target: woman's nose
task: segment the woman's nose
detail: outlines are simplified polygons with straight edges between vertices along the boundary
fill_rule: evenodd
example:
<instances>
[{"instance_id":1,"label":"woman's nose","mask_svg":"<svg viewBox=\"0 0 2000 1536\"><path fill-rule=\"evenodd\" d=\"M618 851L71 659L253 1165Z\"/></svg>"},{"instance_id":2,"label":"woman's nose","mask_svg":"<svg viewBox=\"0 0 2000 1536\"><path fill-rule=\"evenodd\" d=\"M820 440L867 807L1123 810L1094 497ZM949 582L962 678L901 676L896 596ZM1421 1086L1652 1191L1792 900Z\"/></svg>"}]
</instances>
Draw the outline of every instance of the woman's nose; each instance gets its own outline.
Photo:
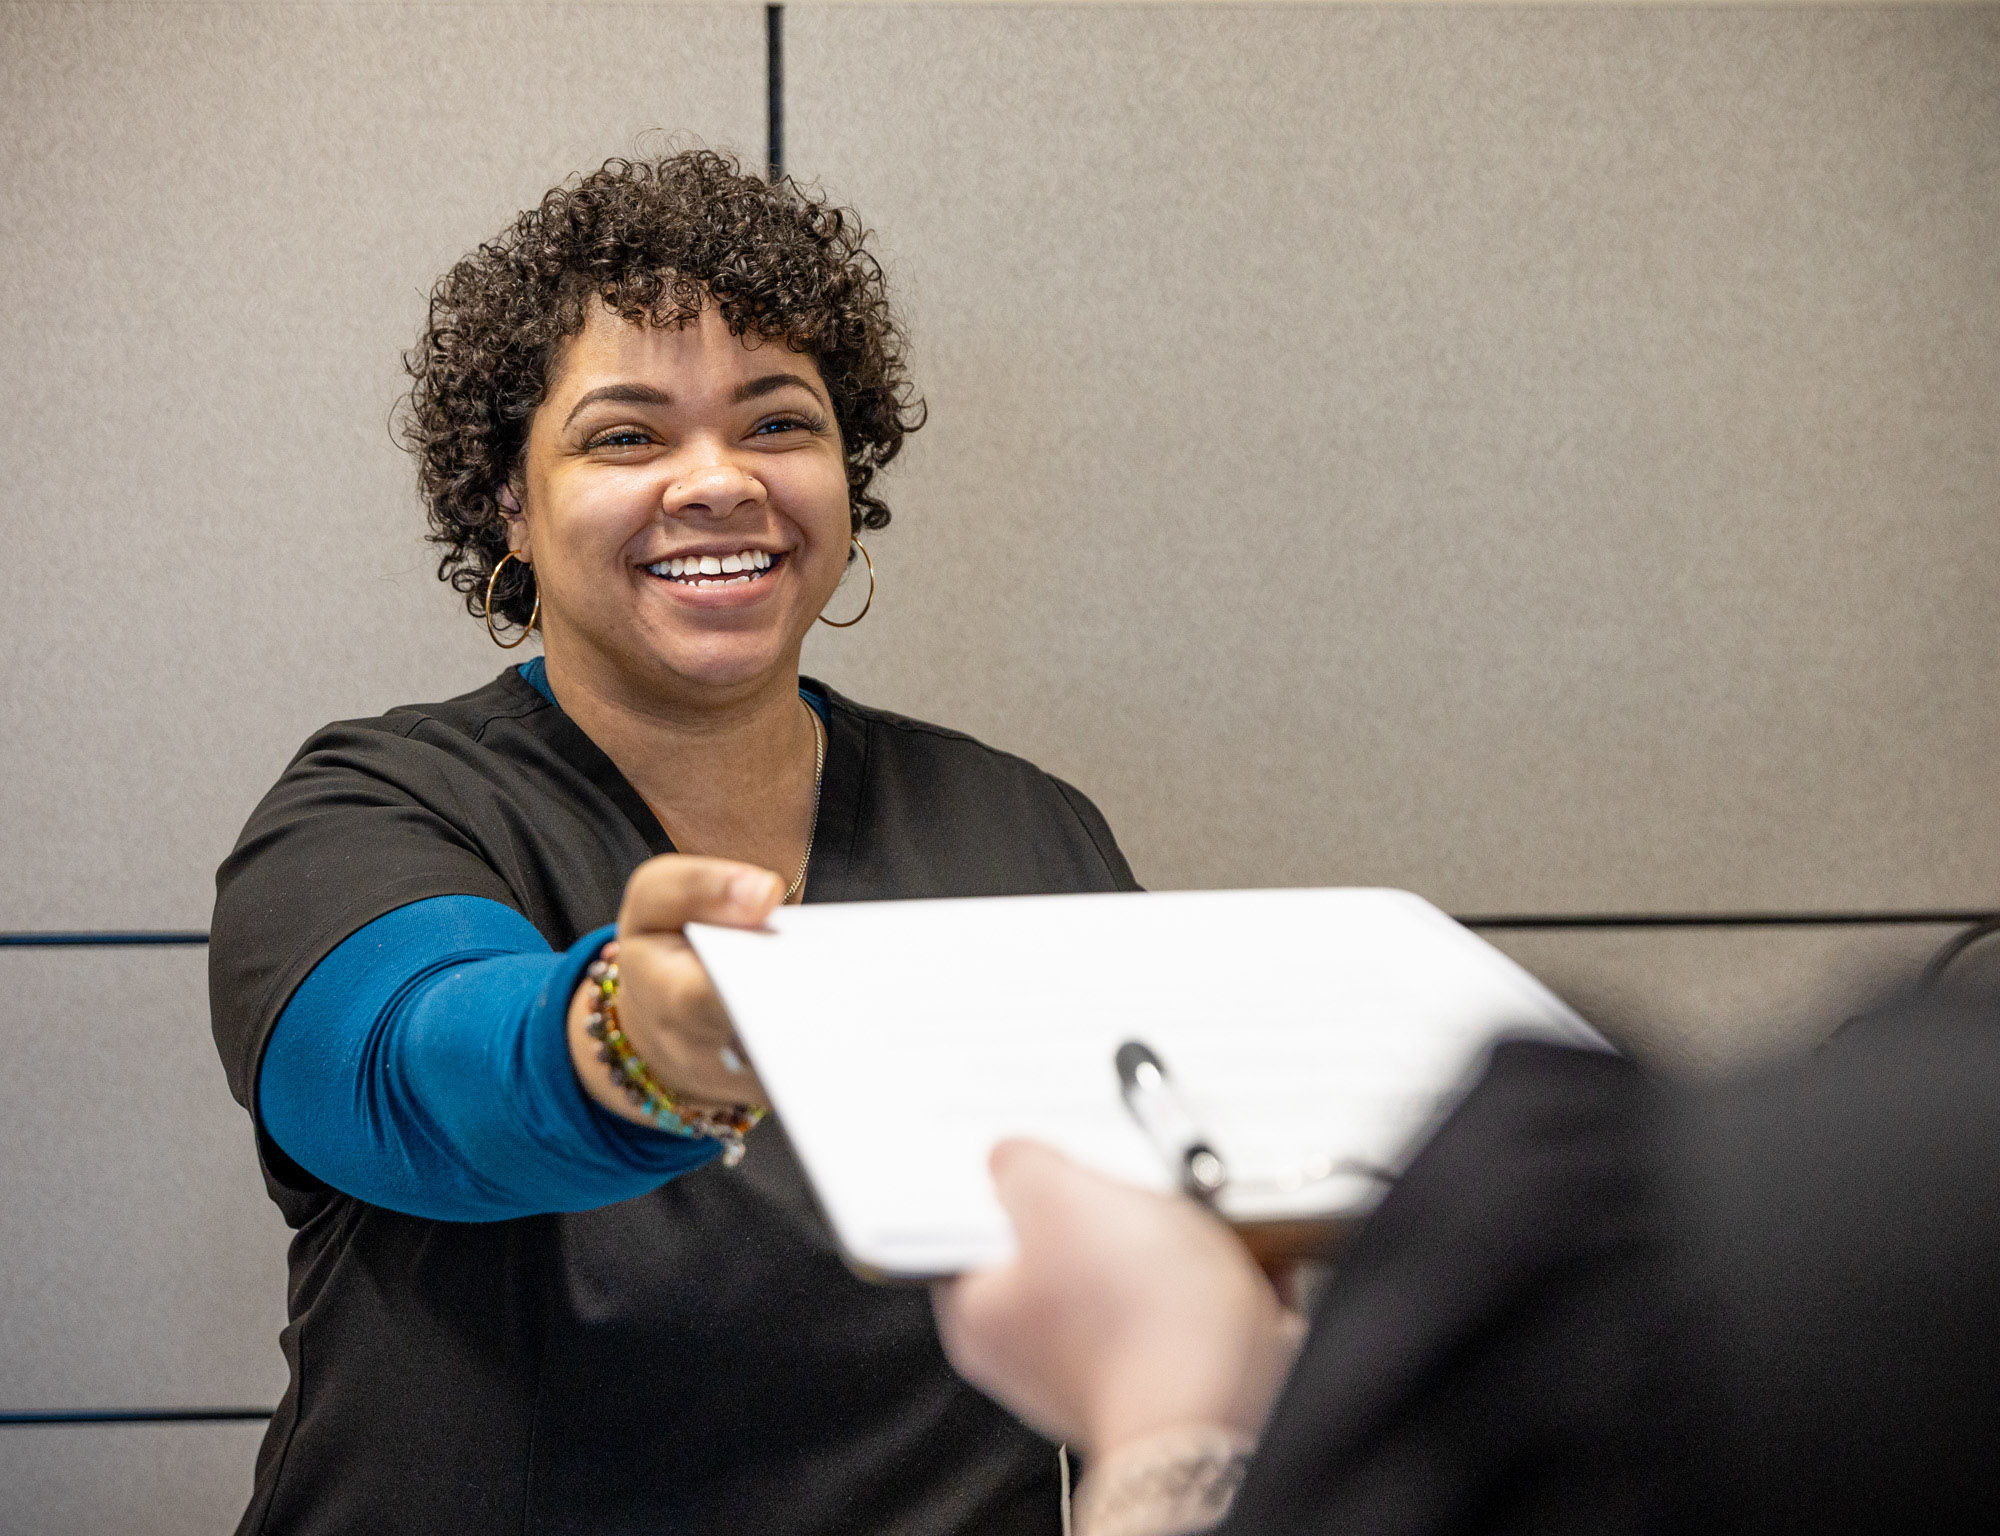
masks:
<instances>
[{"instance_id":1,"label":"woman's nose","mask_svg":"<svg viewBox=\"0 0 2000 1536\"><path fill-rule=\"evenodd\" d=\"M727 519L749 505L762 505L767 493L760 480L726 454L717 452L698 455L679 467L663 494L663 510L670 516L716 520Z\"/></svg>"}]
</instances>

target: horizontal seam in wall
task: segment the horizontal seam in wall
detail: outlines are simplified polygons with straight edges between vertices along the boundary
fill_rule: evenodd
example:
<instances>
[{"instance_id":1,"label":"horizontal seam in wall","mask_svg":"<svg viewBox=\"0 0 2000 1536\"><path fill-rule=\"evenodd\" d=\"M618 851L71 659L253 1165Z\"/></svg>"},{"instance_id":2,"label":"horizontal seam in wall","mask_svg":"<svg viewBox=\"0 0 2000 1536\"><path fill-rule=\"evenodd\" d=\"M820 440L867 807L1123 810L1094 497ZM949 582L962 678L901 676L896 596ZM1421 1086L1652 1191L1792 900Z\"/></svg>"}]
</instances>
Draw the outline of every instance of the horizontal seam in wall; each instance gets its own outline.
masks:
<instances>
[{"instance_id":1,"label":"horizontal seam in wall","mask_svg":"<svg viewBox=\"0 0 2000 1536\"><path fill-rule=\"evenodd\" d=\"M1990 910L1922 910L1918 911L1677 913L1465 915L1455 919L1468 928L1494 930L1552 930L1862 926L1928 925L1939 926L1989 922L2000 914Z\"/></svg>"},{"instance_id":2,"label":"horizontal seam in wall","mask_svg":"<svg viewBox=\"0 0 2000 1536\"><path fill-rule=\"evenodd\" d=\"M99 931L0 932L0 947L150 946L205 945L210 939L206 931L130 931L107 930Z\"/></svg>"},{"instance_id":3,"label":"horizontal seam in wall","mask_svg":"<svg viewBox=\"0 0 2000 1536\"><path fill-rule=\"evenodd\" d=\"M0 1412L0 1427L38 1425L129 1423L195 1423L269 1420L273 1415L274 1409L242 1407L205 1407L197 1408L57 1410Z\"/></svg>"},{"instance_id":4,"label":"horizontal seam in wall","mask_svg":"<svg viewBox=\"0 0 2000 1536\"><path fill-rule=\"evenodd\" d=\"M1939 909L1902 911L1731 912L1563 914L1474 914L1454 917L1467 928L1493 930L1555 930L1929 925L1944 926L2000 921L2000 909ZM0 948L205 945L210 935L200 931L104 931L0 932Z\"/></svg>"}]
</instances>

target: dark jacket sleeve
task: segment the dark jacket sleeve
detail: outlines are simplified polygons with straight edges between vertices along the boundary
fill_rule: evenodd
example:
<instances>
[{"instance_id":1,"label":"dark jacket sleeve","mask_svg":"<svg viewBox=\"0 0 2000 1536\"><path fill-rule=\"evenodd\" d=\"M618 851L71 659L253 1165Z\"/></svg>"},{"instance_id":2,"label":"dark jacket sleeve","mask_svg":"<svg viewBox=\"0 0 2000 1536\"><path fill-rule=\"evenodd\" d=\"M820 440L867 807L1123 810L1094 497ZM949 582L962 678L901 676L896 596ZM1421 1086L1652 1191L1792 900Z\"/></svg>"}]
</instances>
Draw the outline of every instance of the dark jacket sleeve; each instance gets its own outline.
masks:
<instances>
[{"instance_id":1,"label":"dark jacket sleeve","mask_svg":"<svg viewBox=\"0 0 2000 1536\"><path fill-rule=\"evenodd\" d=\"M1639 1123L1649 1093L1636 1067L1613 1054L1525 1041L1501 1045L1481 1081L1421 1153L1342 1257L1316 1308L1312 1330L1224 1529L1233 1536L1362 1531L1374 1536L1471 1531L1626 1532L1642 1530L1639 1483L1626 1433L1644 1386L1639 1366L1647 1355L1630 1288L1644 1229Z\"/></svg>"},{"instance_id":2,"label":"dark jacket sleeve","mask_svg":"<svg viewBox=\"0 0 2000 1536\"><path fill-rule=\"evenodd\" d=\"M1813 1055L1703 1090L1651 1087L1623 1060L1546 1046L1509 1045L1363 1229L1319 1303L1309 1338L1224 1529L1228 1534L1510 1532L1860 1533L1985 1531L2000 1499L2000 1012L1993 999L1918 1003L1874 1018Z\"/></svg>"},{"instance_id":3,"label":"dark jacket sleeve","mask_svg":"<svg viewBox=\"0 0 2000 1536\"><path fill-rule=\"evenodd\" d=\"M1677 1484L1682 1530L1708 1532L1986 1532L2000 1514L2000 997L1965 994L1933 997L1860 1021L1810 1057L1692 1096L1664 1122L1656 1157L1663 1194L1663 1289L1677 1304L1670 1365L1687 1465Z\"/></svg>"}]
</instances>

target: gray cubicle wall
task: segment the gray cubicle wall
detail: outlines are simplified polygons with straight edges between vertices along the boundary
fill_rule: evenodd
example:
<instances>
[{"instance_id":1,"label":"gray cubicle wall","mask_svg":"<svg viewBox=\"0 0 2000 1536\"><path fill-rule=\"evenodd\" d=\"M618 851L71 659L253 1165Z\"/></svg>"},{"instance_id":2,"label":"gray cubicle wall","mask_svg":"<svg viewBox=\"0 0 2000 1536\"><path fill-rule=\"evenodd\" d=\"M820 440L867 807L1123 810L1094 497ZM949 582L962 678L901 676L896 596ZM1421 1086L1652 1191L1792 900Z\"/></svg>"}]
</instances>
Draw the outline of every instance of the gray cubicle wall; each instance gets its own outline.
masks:
<instances>
[{"instance_id":1,"label":"gray cubicle wall","mask_svg":"<svg viewBox=\"0 0 2000 1536\"><path fill-rule=\"evenodd\" d=\"M9 663L1 680L0 930L203 930L215 867L247 812L305 734L323 721L464 690L497 672L499 656L433 575L408 466L386 426L432 279L568 172L681 133L764 155L766 27L759 8L645 6L251 3L0 5L0 465L4 465ZM0 949L0 1018L11 1066L0 1091L0 1414L267 1409L283 1389L284 1231L258 1180L246 1119L225 1090L207 1029L204 951L171 946ZM229 1529L246 1500L261 1421L202 1417L161 1422L0 1424L0 1533L178 1535Z\"/></svg>"},{"instance_id":2,"label":"gray cubicle wall","mask_svg":"<svg viewBox=\"0 0 2000 1536\"><path fill-rule=\"evenodd\" d=\"M1149 884L1378 883L1410 887L1462 915L1802 915L1979 910L2000 902L2000 432L2000 9L1990 6L1309 6L794 8L786 12L788 164L853 197L881 230L913 312L932 417L895 483L899 521L877 543L883 592L865 628L822 639L811 659L842 687L1007 743L1093 793ZM1504 928L1493 936L1667 1060L1716 1064L1796 1038L1802 1018L1926 953L1949 928L1811 924L1693 928Z\"/></svg>"},{"instance_id":3,"label":"gray cubicle wall","mask_svg":"<svg viewBox=\"0 0 2000 1536\"><path fill-rule=\"evenodd\" d=\"M1931 951L1951 925L1853 919L2000 908L1993 795L2000 729L2000 7L1297 6L785 7L782 19L786 161L862 207L907 303L932 420L887 483L898 521L873 542L883 589L865 625L814 640L809 665L856 696L963 727L1058 770L1098 798L1148 883L1386 882L1459 911L1521 919L1493 937L1662 1062L1709 1067L1795 1043ZM298 739L322 720L469 687L501 660L430 574L407 468L384 428L429 280L561 173L682 131L762 157L770 102L764 9L614 5L248 4L0 5L0 436L9 542L0 930L202 930L213 864ZM284 1244L207 1040L199 946L0 949L10 1072L0 1093L0 1411L253 1409L276 1398ZM0 1532L221 1530L247 1490L255 1420L0 1425Z\"/></svg>"}]
</instances>

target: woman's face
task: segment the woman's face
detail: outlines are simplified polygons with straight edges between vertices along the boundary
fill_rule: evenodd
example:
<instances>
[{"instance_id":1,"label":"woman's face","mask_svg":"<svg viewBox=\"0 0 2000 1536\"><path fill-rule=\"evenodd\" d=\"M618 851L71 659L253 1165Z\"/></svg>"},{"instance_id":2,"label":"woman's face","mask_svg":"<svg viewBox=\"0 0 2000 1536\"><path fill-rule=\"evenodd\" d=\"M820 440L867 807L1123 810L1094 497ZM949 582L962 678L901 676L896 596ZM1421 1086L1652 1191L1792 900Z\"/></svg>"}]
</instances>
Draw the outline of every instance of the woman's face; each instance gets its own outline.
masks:
<instances>
[{"instance_id":1,"label":"woman's face","mask_svg":"<svg viewBox=\"0 0 2000 1536\"><path fill-rule=\"evenodd\" d=\"M733 336L712 306L679 330L627 322L598 305L559 357L551 387L530 422L522 473L507 493L511 548L534 567L546 651L559 674L606 691L685 704L725 701L795 677L802 639L841 578L848 549L849 510L842 444L817 363L778 344Z\"/></svg>"}]
</instances>

